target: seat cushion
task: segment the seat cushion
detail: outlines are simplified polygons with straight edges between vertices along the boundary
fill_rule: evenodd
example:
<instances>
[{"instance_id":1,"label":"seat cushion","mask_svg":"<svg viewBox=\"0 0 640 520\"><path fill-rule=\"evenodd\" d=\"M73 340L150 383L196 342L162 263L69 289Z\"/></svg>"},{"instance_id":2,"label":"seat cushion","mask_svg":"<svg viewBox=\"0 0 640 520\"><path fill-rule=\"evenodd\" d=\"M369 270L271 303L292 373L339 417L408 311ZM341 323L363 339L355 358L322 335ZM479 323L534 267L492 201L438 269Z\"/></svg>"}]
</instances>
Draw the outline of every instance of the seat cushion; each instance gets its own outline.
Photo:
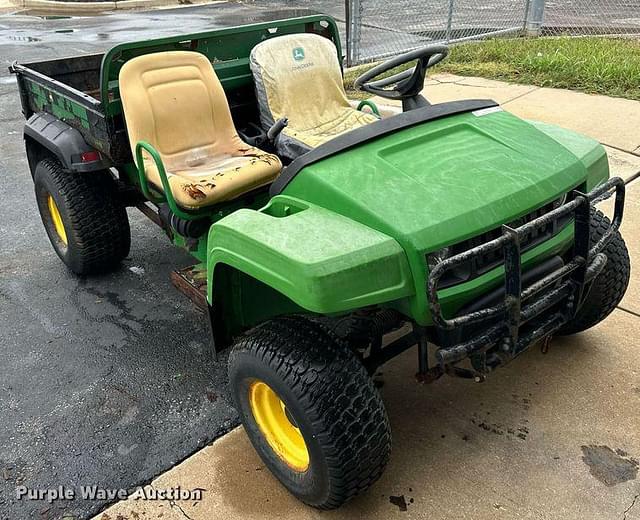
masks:
<instances>
[{"instance_id":1,"label":"seat cushion","mask_svg":"<svg viewBox=\"0 0 640 520\"><path fill-rule=\"evenodd\" d=\"M283 146L292 151L297 155L304 153L330 140L354 129L378 120L376 116L353 109L345 107L333 114L333 118L320 122L317 126L308 128L300 129L289 127L283 131Z\"/></svg>"},{"instance_id":2,"label":"seat cushion","mask_svg":"<svg viewBox=\"0 0 640 520\"><path fill-rule=\"evenodd\" d=\"M143 55L127 61L120 71L119 85L132 153L139 141L147 141L160 153L176 202L183 207L192 209L229 200L273 181L281 169L281 163L277 157L252 147L241 140L235 128L225 94L209 60L202 53L186 51L170 51ZM157 189L162 190L160 178L153 162L145 153L145 165L148 179Z\"/></svg>"},{"instance_id":3,"label":"seat cushion","mask_svg":"<svg viewBox=\"0 0 640 520\"><path fill-rule=\"evenodd\" d=\"M205 157L199 162L188 164L174 163L166 171L172 193L177 203L184 208L194 209L234 199L248 192L269 184L276 178L282 167L278 157L254 147L246 146L236 155L224 155ZM160 177L152 159L145 157L145 167L149 181L158 188L162 188Z\"/></svg>"},{"instance_id":4,"label":"seat cushion","mask_svg":"<svg viewBox=\"0 0 640 520\"><path fill-rule=\"evenodd\" d=\"M267 129L279 119L286 117L290 121L277 140L278 152L290 158L294 157L344 133L377 120L376 116L358 111L350 105L343 87L343 80L335 45L327 38L313 34L291 34L268 39L254 47L250 56L250 65L254 76L262 126Z\"/></svg>"}]
</instances>

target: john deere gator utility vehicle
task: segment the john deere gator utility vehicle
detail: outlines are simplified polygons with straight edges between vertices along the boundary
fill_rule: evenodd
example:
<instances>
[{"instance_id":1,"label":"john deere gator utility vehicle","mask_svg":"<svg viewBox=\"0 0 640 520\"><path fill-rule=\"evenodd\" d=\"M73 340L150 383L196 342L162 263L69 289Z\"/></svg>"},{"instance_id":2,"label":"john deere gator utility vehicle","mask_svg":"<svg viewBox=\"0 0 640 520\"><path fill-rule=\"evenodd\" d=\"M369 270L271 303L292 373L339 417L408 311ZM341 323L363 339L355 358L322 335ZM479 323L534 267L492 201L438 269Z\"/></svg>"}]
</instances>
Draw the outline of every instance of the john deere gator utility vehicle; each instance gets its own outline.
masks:
<instances>
[{"instance_id":1,"label":"john deere gator utility vehicle","mask_svg":"<svg viewBox=\"0 0 640 520\"><path fill-rule=\"evenodd\" d=\"M555 126L519 119L489 99L430 104L422 94L426 70L447 56L446 46L430 45L382 63L358 78L356 85L364 91L401 102L402 109L391 115L370 102L359 108L349 102L343 89L341 44L335 22L328 16L309 16L115 46L105 54L14 65L26 121L24 136L39 212L55 252L72 271L82 276L114 269L129 252L130 234L126 206L136 206L196 259L192 267L173 274L174 283L201 306L210 323L214 353L231 346L228 364L231 390L246 432L263 461L293 495L317 508L335 508L377 481L390 454L391 432L383 402L370 376L381 364L415 346L418 380L431 381L445 374L479 381L538 342L556 335L579 333L603 320L621 300L629 280L629 256L619 231L626 188L620 178L610 178L604 147L593 140ZM611 221L594 207L597 201L615 195L615 211ZM387 78L383 73L405 63L408 70Z\"/></svg>"}]
</instances>

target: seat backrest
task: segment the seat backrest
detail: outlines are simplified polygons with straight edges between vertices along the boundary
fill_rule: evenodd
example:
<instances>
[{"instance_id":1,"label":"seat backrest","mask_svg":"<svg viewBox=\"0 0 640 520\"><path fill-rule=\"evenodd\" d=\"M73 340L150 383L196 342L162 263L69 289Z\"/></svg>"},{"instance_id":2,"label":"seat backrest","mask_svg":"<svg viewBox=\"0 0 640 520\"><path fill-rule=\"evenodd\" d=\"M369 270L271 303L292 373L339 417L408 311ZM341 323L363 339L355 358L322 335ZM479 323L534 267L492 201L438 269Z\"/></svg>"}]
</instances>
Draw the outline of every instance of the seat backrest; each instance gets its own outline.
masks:
<instances>
[{"instance_id":1,"label":"seat backrest","mask_svg":"<svg viewBox=\"0 0 640 520\"><path fill-rule=\"evenodd\" d=\"M166 168L171 171L172 167L197 166L208 157L226 154L238 149L239 138L234 126L225 94L208 58L201 53L186 51L170 51L143 55L129 60L122 68L119 75L119 85L131 148L134 154L136 144L141 140L151 143L160 153Z\"/></svg>"},{"instance_id":2,"label":"seat backrest","mask_svg":"<svg viewBox=\"0 0 640 520\"><path fill-rule=\"evenodd\" d=\"M306 129L318 126L327 120L336 117L340 109L350 106L344 89L342 74L335 45L327 38L314 34L291 34L268 39L255 46L250 55L250 65L254 76L262 126L267 128L280 118L285 117L289 118L289 128Z\"/></svg>"}]
</instances>

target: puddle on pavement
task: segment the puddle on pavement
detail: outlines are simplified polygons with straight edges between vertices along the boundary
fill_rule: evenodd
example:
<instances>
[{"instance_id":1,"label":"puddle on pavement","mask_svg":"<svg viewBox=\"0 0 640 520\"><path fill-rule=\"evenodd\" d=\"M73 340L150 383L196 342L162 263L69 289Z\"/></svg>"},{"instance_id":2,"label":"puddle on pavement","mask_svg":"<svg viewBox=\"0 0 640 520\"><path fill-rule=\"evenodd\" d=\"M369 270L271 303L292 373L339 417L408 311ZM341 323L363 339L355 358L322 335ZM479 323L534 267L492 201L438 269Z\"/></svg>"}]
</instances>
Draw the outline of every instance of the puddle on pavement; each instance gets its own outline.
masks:
<instances>
[{"instance_id":1,"label":"puddle on pavement","mask_svg":"<svg viewBox=\"0 0 640 520\"><path fill-rule=\"evenodd\" d=\"M25 14L29 16L36 16L44 20L54 20L69 19L73 18L71 16L59 15L37 15L26 12Z\"/></svg>"},{"instance_id":2,"label":"puddle on pavement","mask_svg":"<svg viewBox=\"0 0 640 520\"><path fill-rule=\"evenodd\" d=\"M72 20L104 15L110 13L108 10L95 12L90 14L68 15L40 9L23 9L9 14L17 16L28 16L47 21ZM102 41L109 40L112 36L107 33L102 32L98 33L85 35L83 39L91 41ZM8 36L8 39L18 42L38 42L43 40L41 38L26 36ZM53 29L52 33L61 34L71 34L80 31L80 29L63 27L58 29ZM144 30L148 29L145 26Z\"/></svg>"},{"instance_id":3,"label":"puddle on pavement","mask_svg":"<svg viewBox=\"0 0 640 520\"><path fill-rule=\"evenodd\" d=\"M43 20L64 20L84 17L82 16L61 14L55 11L50 11L39 9L24 9L10 13L15 16L30 16L39 18Z\"/></svg>"},{"instance_id":4,"label":"puddle on pavement","mask_svg":"<svg viewBox=\"0 0 640 520\"><path fill-rule=\"evenodd\" d=\"M7 36L7 38L12 41L21 42L36 42L43 41L39 38L30 36L22 36L11 35Z\"/></svg>"}]
</instances>

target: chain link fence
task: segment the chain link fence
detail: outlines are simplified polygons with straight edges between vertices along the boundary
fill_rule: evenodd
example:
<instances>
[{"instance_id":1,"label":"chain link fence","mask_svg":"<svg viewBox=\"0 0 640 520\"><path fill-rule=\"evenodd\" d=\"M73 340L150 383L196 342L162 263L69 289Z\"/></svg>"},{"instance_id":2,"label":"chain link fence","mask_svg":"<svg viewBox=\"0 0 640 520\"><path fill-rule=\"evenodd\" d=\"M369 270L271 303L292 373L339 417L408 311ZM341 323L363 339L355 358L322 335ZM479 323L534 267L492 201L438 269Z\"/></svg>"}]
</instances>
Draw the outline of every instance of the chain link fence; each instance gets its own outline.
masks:
<instances>
[{"instance_id":1,"label":"chain link fence","mask_svg":"<svg viewBox=\"0 0 640 520\"><path fill-rule=\"evenodd\" d=\"M640 36L640 0L545 0L541 35L572 35L576 36L593 35L631 35Z\"/></svg>"},{"instance_id":2,"label":"chain link fence","mask_svg":"<svg viewBox=\"0 0 640 520\"><path fill-rule=\"evenodd\" d=\"M350 65L378 59L393 55L434 42L454 42L491 36L520 34L524 31L528 4L527 0L488 0L480 3L476 0L349 0L349 19L348 32L350 41L348 59Z\"/></svg>"},{"instance_id":3,"label":"chain link fence","mask_svg":"<svg viewBox=\"0 0 640 520\"><path fill-rule=\"evenodd\" d=\"M619 35L640 36L640 0L251 0L255 5L266 9L291 10L291 15L300 14L303 9L331 15L337 20L349 66L378 60L435 42L453 43L499 36L504 37L562 35L578 36L593 35Z\"/></svg>"},{"instance_id":4,"label":"chain link fence","mask_svg":"<svg viewBox=\"0 0 640 520\"><path fill-rule=\"evenodd\" d=\"M447 42L452 43L498 36L591 35L640 35L640 0L485 0L480 2L476 0L347 0L348 65L357 64L392 56L434 42Z\"/></svg>"}]
</instances>

